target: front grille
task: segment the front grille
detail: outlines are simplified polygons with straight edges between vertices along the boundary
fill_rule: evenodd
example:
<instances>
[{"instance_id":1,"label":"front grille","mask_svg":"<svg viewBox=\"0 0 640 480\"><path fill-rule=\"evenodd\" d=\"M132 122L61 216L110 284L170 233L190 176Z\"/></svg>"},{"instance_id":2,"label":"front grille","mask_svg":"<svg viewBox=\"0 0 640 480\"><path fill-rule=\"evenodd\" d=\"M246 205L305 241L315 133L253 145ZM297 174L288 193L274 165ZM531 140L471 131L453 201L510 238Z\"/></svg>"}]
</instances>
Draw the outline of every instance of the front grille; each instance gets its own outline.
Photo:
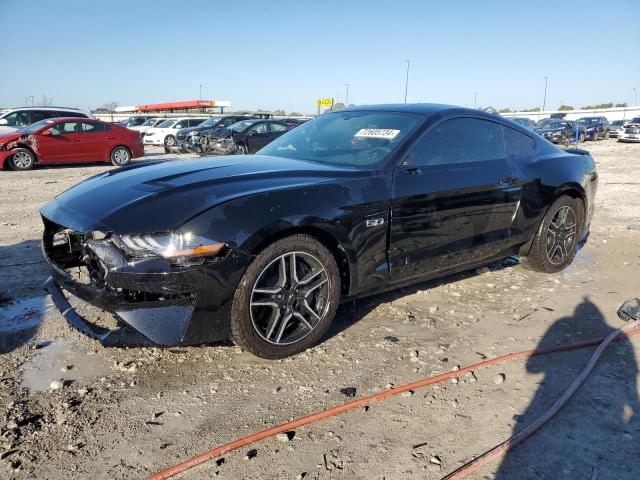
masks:
<instances>
[{"instance_id":1,"label":"front grille","mask_svg":"<svg viewBox=\"0 0 640 480\"><path fill-rule=\"evenodd\" d=\"M640 132L640 128L632 127L628 127L624 129L626 134L639 134Z\"/></svg>"},{"instance_id":2,"label":"front grille","mask_svg":"<svg viewBox=\"0 0 640 480\"><path fill-rule=\"evenodd\" d=\"M80 283L102 286L105 273L104 269L93 252L87 248L87 237L79 232L45 221L45 229L43 237L43 251L49 261L60 270L64 271L69 277Z\"/></svg>"}]
</instances>

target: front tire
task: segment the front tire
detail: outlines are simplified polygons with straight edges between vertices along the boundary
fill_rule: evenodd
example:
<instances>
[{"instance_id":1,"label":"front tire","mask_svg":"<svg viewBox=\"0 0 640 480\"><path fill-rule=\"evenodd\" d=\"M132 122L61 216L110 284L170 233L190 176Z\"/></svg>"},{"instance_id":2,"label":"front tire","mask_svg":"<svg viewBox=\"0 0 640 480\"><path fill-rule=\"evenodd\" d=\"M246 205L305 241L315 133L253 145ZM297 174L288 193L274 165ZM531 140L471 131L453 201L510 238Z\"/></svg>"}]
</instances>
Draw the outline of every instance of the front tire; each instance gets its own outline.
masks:
<instances>
[{"instance_id":1,"label":"front tire","mask_svg":"<svg viewBox=\"0 0 640 480\"><path fill-rule=\"evenodd\" d=\"M259 357L270 359L284 358L305 350L315 345L327 331L335 315L340 297L340 275L333 255L316 239L307 235L293 235L275 242L260 253L246 270L236 290L233 301L231 315L231 340L239 346Z\"/></svg>"},{"instance_id":2,"label":"front tire","mask_svg":"<svg viewBox=\"0 0 640 480\"><path fill-rule=\"evenodd\" d=\"M23 148L17 148L12 155L9 160L9 165L13 170L20 171L24 171L33 169L35 165L35 155L30 150Z\"/></svg>"},{"instance_id":3,"label":"front tire","mask_svg":"<svg viewBox=\"0 0 640 480\"><path fill-rule=\"evenodd\" d=\"M584 143L586 140L586 136L583 132L579 134L579 143Z\"/></svg>"},{"instance_id":4,"label":"front tire","mask_svg":"<svg viewBox=\"0 0 640 480\"><path fill-rule=\"evenodd\" d=\"M552 273L560 271L570 264L575 255L583 226L584 216L582 202L566 195L562 195L551 205L542 221L528 254L520 259L523 266L528 269L543 272Z\"/></svg>"},{"instance_id":5,"label":"front tire","mask_svg":"<svg viewBox=\"0 0 640 480\"><path fill-rule=\"evenodd\" d=\"M176 138L172 135L167 135L165 138L164 143L165 147L172 147L176 145Z\"/></svg>"},{"instance_id":6,"label":"front tire","mask_svg":"<svg viewBox=\"0 0 640 480\"><path fill-rule=\"evenodd\" d=\"M127 166L131 161L132 155L128 148L122 146L118 146L113 149L110 156L110 160L113 165L117 167Z\"/></svg>"}]
</instances>

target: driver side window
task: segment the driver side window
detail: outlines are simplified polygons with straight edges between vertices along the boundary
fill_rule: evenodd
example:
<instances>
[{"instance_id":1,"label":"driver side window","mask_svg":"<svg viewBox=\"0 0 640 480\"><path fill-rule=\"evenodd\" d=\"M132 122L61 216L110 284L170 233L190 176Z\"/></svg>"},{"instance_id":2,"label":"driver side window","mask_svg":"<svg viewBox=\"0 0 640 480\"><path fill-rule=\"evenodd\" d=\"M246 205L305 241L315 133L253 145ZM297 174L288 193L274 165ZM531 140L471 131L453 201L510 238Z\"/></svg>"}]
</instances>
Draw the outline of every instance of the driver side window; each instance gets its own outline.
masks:
<instances>
[{"instance_id":1,"label":"driver side window","mask_svg":"<svg viewBox=\"0 0 640 480\"><path fill-rule=\"evenodd\" d=\"M251 131L256 134L261 134L266 133L267 130L266 125L265 123L261 123L251 128Z\"/></svg>"},{"instance_id":2,"label":"driver side window","mask_svg":"<svg viewBox=\"0 0 640 480\"><path fill-rule=\"evenodd\" d=\"M428 166L458 164L493 160L505 158L505 152L502 128L500 124L486 120L474 118L456 118L441 122L431 129L418 141L413 150L411 161L412 166Z\"/></svg>"}]
</instances>

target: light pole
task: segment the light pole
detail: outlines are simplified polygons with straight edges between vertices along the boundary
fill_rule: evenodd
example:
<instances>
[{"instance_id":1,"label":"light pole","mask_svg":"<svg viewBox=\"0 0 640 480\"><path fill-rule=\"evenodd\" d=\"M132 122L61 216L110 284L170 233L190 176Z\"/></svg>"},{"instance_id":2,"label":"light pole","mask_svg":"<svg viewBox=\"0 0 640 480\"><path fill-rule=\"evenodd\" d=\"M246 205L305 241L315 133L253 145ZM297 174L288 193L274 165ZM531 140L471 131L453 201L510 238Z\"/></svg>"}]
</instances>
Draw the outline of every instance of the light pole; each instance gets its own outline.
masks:
<instances>
[{"instance_id":1,"label":"light pole","mask_svg":"<svg viewBox=\"0 0 640 480\"><path fill-rule=\"evenodd\" d=\"M636 90L635 86L633 89L633 105L635 106L637 102Z\"/></svg>"},{"instance_id":2,"label":"light pole","mask_svg":"<svg viewBox=\"0 0 640 480\"><path fill-rule=\"evenodd\" d=\"M548 77L546 75L545 78L545 86L544 91L543 104L542 111L545 111L546 105L547 86L548 81Z\"/></svg>"},{"instance_id":3,"label":"light pole","mask_svg":"<svg viewBox=\"0 0 640 480\"><path fill-rule=\"evenodd\" d=\"M474 109L478 108L477 107L477 97L478 93L476 92L474 92Z\"/></svg>"},{"instance_id":4,"label":"light pole","mask_svg":"<svg viewBox=\"0 0 640 480\"><path fill-rule=\"evenodd\" d=\"M346 91L346 104L345 104L348 108L349 104L349 88L350 84L349 83L345 83Z\"/></svg>"},{"instance_id":5,"label":"light pole","mask_svg":"<svg viewBox=\"0 0 640 480\"><path fill-rule=\"evenodd\" d=\"M202 89L203 85L199 85L199 98L201 101L202 97Z\"/></svg>"},{"instance_id":6,"label":"light pole","mask_svg":"<svg viewBox=\"0 0 640 480\"><path fill-rule=\"evenodd\" d=\"M406 72L405 90L404 101L405 105L407 102L408 82L409 75L410 61L408 60L406 60L407 65Z\"/></svg>"}]
</instances>

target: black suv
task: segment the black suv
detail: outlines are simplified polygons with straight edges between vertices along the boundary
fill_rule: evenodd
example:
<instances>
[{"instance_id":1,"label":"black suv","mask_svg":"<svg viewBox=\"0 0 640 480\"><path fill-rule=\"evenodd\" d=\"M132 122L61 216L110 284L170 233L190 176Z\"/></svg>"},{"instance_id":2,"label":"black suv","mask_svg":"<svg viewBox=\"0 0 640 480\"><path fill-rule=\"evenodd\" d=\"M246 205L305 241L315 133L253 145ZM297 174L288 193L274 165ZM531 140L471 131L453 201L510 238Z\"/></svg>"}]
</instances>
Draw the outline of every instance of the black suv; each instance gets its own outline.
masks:
<instances>
[{"instance_id":1,"label":"black suv","mask_svg":"<svg viewBox=\"0 0 640 480\"><path fill-rule=\"evenodd\" d=\"M606 117L600 116L596 116L594 117L583 117L577 120L586 130L586 139L596 141L600 138L604 139L608 139L610 135L610 124Z\"/></svg>"},{"instance_id":2,"label":"black suv","mask_svg":"<svg viewBox=\"0 0 640 480\"><path fill-rule=\"evenodd\" d=\"M192 147L192 137L201 132L215 130L221 128L225 128L239 121L251 119L254 117L242 115L227 115L225 116L218 116L212 117L197 126L178 130L176 137L178 149L182 151L189 151Z\"/></svg>"}]
</instances>

